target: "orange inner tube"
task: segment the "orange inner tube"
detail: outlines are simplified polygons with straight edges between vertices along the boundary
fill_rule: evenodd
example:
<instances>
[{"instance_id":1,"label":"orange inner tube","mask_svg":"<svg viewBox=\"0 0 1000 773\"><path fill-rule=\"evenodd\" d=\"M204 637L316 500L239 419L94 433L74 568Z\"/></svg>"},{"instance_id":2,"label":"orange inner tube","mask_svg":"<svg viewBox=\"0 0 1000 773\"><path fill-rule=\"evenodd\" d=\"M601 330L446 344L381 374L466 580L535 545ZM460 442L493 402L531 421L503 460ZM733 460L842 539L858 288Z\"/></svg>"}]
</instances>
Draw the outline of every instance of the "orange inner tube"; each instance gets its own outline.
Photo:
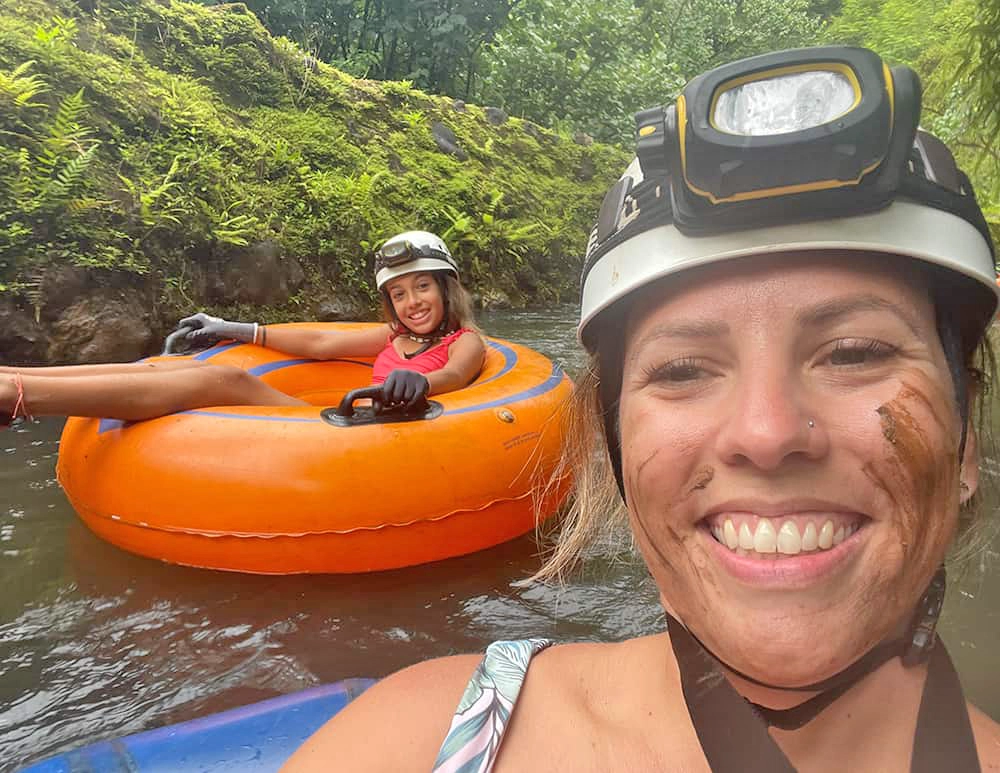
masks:
<instances>
[{"instance_id":1,"label":"orange inner tube","mask_svg":"<svg viewBox=\"0 0 1000 773\"><path fill-rule=\"evenodd\" d=\"M321 362L289 358L280 352L246 344L224 344L192 356L201 361L244 367L274 387L312 403L306 406L234 406L192 410L133 424L101 419L70 418L64 429L56 473L77 513L97 535L131 552L179 564L234 571L274 574L371 571L401 567L473 552L524 534L556 509L567 489L565 481L536 502L539 484L549 480L559 455L563 430L562 411L573 385L558 366L528 347L487 338L487 361L481 374L469 387L432 398L443 410L436 419L338 428L322 418L323 407L336 405L348 390L369 384L372 359L351 358ZM361 323L298 323L308 327L331 330L359 327Z\"/></svg>"}]
</instances>

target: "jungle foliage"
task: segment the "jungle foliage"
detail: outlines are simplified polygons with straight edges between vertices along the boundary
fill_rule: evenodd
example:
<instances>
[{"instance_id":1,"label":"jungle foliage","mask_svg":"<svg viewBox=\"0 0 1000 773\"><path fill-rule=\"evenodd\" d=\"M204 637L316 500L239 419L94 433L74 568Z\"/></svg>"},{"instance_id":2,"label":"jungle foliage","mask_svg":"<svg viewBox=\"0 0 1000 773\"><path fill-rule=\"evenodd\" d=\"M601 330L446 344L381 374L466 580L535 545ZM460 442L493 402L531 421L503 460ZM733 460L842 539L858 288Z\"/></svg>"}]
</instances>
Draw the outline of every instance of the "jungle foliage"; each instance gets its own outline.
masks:
<instances>
[{"instance_id":1,"label":"jungle foliage","mask_svg":"<svg viewBox=\"0 0 1000 773\"><path fill-rule=\"evenodd\" d=\"M840 6L837 0L528 0L247 0L247 4L274 34L287 36L313 55L359 77L411 80L416 87L484 104L496 104L511 113L551 127L584 131L603 141L624 142L630 134L632 113L673 96L683 81L713 64L768 49L806 45L815 39L822 19ZM211 5L224 0L200 0Z\"/></svg>"},{"instance_id":2,"label":"jungle foliage","mask_svg":"<svg viewBox=\"0 0 1000 773\"><path fill-rule=\"evenodd\" d=\"M594 209L625 158L623 151L599 145L583 146L515 118L499 126L489 124L482 109L416 91L408 82L359 81L313 59L289 40L273 37L242 4L213 7L155 0L11 0L0 8L0 288L31 299L47 269L63 264L148 276L163 283L178 304L196 303L191 275L247 246L267 239L302 262L312 288L322 284L357 297L368 296L372 246L405 226L444 232L453 240L470 284L477 289L500 289L515 300L554 298L575 284L575 270ZM468 158L463 161L438 149L431 133L435 122L449 126Z\"/></svg>"}]
</instances>

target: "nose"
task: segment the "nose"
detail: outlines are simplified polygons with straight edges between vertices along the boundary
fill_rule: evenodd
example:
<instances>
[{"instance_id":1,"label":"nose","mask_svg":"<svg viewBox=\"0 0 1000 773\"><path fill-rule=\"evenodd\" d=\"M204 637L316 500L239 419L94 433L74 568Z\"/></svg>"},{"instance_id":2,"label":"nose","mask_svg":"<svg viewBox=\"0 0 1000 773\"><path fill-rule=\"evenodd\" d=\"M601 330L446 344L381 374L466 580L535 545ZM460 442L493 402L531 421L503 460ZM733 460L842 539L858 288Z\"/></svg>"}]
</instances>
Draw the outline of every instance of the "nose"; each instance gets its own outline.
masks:
<instances>
[{"instance_id":1,"label":"nose","mask_svg":"<svg viewBox=\"0 0 1000 773\"><path fill-rule=\"evenodd\" d=\"M770 364L764 364L744 373L736 388L729 409L723 416L721 428L717 436L717 450L721 460L729 464L750 465L764 471L774 471L792 459L818 459L827 453L829 441L828 429L822 420L820 411L810 408L815 406L800 379Z\"/></svg>"}]
</instances>

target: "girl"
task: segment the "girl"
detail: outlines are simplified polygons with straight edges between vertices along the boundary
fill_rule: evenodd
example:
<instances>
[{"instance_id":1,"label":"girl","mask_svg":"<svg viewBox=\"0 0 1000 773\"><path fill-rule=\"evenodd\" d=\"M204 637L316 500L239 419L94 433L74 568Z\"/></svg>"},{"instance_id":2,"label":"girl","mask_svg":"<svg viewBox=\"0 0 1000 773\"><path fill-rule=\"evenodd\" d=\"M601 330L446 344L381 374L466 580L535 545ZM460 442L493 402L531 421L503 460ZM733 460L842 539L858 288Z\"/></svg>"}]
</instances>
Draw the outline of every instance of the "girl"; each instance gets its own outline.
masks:
<instances>
[{"instance_id":1,"label":"girl","mask_svg":"<svg viewBox=\"0 0 1000 773\"><path fill-rule=\"evenodd\" d=\"M384 385L385 405L415 406L427 396L462 388L476 377L484 362L485 348L474 322L468 295L458 280L457 265L443 241L431 232L412 231L391 238L376 252L376 280L387 325L361 331L329 332L268 327L253 323L229 322L200 312L181 321L181 326L191 328L188 339L228 338L269 347L293 356L324 360L345 357L375 356L373 383ZM298 405L304 402L274 389L241 368L189 360L159 360L140 363L29 368L0 367L0 421L35 415L74 415L137 421L189 409L226 405Z\"/></svg>"}]
</instances>

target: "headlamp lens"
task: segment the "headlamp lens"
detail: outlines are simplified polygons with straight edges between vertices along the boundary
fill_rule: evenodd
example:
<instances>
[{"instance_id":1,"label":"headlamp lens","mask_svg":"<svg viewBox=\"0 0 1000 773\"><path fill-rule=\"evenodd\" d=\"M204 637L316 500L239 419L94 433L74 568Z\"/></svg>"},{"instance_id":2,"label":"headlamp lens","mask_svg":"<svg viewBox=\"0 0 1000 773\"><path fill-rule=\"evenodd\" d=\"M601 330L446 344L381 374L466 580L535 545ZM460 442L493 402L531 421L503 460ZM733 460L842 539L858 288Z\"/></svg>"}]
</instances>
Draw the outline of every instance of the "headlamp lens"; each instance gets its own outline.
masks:
<instances>
[{"instance_id":1,"label":"headlamp lens","mask_svg":"<svg viewBox=\"0 0 1000 773\"><path fill-rule=\"evenodd\" d=\"M818 126L832 121L853 109L860 97L854 84L841 72L825 70L792 73L741 83L717 94L711 120L719 131L745 136L768 136L794 132Z\"/></svg>"},{"instance_id":2,"label":"headlamp lens","mask_svg":"<svg viewBox=\"0 0 1000 773\"><path fill-rule=\"evenodd\" d=\"M408 262L415 257L417 257L413 246L409 241L403 241L387 243L380 248L376 254L376 270L380 270L384 268L396 266Z\"/></svg>"},{"instance_id":3,"label":"headlamp lens","mask_svg":"<svg viewBox=\"0 0 1000 773\"><path fill-rule=\"evenodd\" d=\"M409 244L405 241L401 242L386 244L382 249L383 256L390 265L409 255L410 251Z\"/></svg>"}]
</instances>

